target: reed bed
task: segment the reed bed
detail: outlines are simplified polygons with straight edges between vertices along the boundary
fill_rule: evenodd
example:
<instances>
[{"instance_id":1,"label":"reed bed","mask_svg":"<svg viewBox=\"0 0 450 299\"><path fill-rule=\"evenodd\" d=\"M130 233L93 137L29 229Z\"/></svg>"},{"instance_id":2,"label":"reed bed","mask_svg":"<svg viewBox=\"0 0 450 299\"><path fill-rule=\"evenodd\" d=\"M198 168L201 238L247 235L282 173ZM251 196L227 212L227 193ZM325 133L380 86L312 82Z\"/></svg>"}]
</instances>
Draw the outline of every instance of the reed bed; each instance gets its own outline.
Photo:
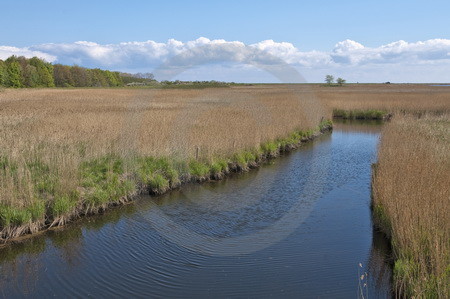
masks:
<instances>
[{"instance_id":1,"label":"reed bed","mask_svg":"<svg viewBox=\"0 0 450 299\"><path fill-rule=\"evenodd\" d=\"M450 87L444 86L430 86L427 84L351 84L340 87L332 88L321 86L317 86L313 87L314 92L320 100L332 110L351 111L372 111L370 118L377 112L381 112L397 114L411 114L420 115L424 113L442 114L450 112Z\"/></svg>"},{"instance_id":2,"label":"reed bed","mask_svg":"<svg viewBox=\"0 0 450 299\"><path fill-rule=\"evenodd\" d=\"M440 116L426 115L419 118L409 115L395 117L383 130L378 156L378 162L374 169L373 184L373 207L375 223L391 238L395 258L394 273L395 289L400 296L420 298L450 298L450 219L449 215L450 197L450 114L444 114Z\"/></svg>"},{"instance_id":3,"label":"reed bed","mask_svg":"<svg viewBox=\"0 0 450 299\"><path fill-rule=\"evenodd\" d=\"M3 90L0 95L0 238L6 239L37 231L45 227L62 224L79 215L99 212L111 205L127 201L140 192L162 193L187 181L219 178L229 171L245 170L256 165L262 160L289 149L313 137L316 132L326 129L330 124L324 121L332 115L328 110L324 109L305 86L279 87L256 86L219 89L185 90L123 89L55 89Z\"/></svg>"},{"instance_id":4,"label":"reed bed","mask_svg":"<svg viewBox=\"0 0 450 299\"><path fill-rule=\"evenodd\" d=\"M395 280L397 293L418 297L448 297L449 253L449 226L447 214L449 203L449 136L450 88L421 85L381 85L354 84L333 88L316 85L271 85L237 86L220 89L44 89L0 90L0 239L6 239L64 223L80 215L99 212L110 206L128 201L139 192L161 193L185 182L220 178L229 171L244 171L285 150L289 150L312 138L319 132L329 129L333 109L353 118L377 118L380 111L394 115L393 120L385 126L380 146L379 163L374 172L373 188L375 221L392 239L395 257Z\"/></svg>"}]
</instances>

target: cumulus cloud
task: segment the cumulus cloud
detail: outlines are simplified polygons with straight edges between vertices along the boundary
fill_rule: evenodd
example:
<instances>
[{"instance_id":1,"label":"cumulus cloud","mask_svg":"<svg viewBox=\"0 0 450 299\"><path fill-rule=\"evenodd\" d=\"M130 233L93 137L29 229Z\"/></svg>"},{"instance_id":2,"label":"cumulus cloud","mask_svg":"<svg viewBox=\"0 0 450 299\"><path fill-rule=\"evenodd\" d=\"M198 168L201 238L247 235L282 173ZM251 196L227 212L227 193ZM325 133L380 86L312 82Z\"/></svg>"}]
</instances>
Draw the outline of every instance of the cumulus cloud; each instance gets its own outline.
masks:
<instances>
[{"instance_id":1,"label":"cumulus cloud","mask_svg":"<svg viewBox=\"0 0 450 299\"><path fill-rule=\"evenodd\" d=\"M124 42L116 44L99 44L94 42L82 41L71 43L50 43L21 48L6 46L0 46L0 60L12 55L31 57L37 56L52 62L68 64L76 64L88 67L99 67L117 70L160 70L164 69L175 74L192 67L207 64L219 64L228 65L243 64L252 65L258 68L272 71L281 65L288 65L303 69L344 70L354 69L365 70L371 67L375 69L396 67L401 66L406 69L415 66L429 66L428 71L435 65L450 65L450 39L436 39L414 42L398 41L377 47L367 47L356 41L346 40L337 43L331 51L303 51L289 42L277 42L270 39L253 44L247 45L240 41L212 40L202 37L195 40L186 42L171 39L163 43L150 40L139 42Z\"/></svg>"},{"instance_id":2,"label":"cumulus cloud","mask_svg":"<svg viewBox=\"0 0 450 299\"><path fill-rule=\"evenodd\" d=\"M49 62L54 62L57 58L57 57L44 52L31 50L28 48L20 48L8 46L1 46L0 44L0 59L4 60L13 55L18 56L33 57L35 56L44 59Z\"/></svg>"},{"instance_id":3,"label":"cumulus cloud","mask_svg":"<svg viewBox=\"0 0 450 299\"><path fill-rule=\"evenodd\" d=\"M393 63L411 64L420 63L431 63L437 60L448 60L448 51L450 51L450 40L442 39L431 39L433 40L422 41L411 43L402 40L375 48L366 47L354 41L348 40L338 43L330 54L334 62L338 63L358 65L365 64L376 63L374 64Z\"/></svg>"}]
</instances>

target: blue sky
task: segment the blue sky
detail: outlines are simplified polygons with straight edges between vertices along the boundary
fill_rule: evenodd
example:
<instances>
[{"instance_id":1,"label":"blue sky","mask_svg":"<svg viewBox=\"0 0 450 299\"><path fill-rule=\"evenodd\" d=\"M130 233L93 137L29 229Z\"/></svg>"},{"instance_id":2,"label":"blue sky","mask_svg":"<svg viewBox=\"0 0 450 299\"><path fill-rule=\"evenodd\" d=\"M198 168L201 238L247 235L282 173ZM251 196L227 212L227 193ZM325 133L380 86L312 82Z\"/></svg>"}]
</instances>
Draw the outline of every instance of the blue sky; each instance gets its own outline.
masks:
<instances>
[{"instance_id":1,"label":"blue sky","mask_svg":"<svg viewBox=\"0 0 450 299\"><path fill-rule=\"evenodd\" d=\"M332 63L306 64L285 55L285 50L262 47L276 56L281 53L281 58L301 69L310 68L305 77L310 81L319 81L323 74L329 72L350 76L350 80L358 80L350 75L358 71L361 81L389 80L394 81L450 81L450 76L445 74L447 44L446 40L450 40L450 1L277 1L135 1L48 1L2 0L0 24L0 55L6 56L13 46L17 54L48 53L53 61L70 64L76 63L91 67L95 66L112 69L134 71L150 70L172 55L148 53L153 58L145 61L141 59L127 64L117 58L114 63L93 59L94 55L78 48L74 50L49 49L47 44L70 45L82 40L101 45L116 45L126 42L141 42L150 41L167 45L169 38L185 43L204 37L210 40L238 41L246 45L255 45L271 39L277 44L288 43L301 53L321 52L330 54ZM374 59L375 52L347 43L346 50L357 51L347 55L366 55L370 52L371 58L355 61L348 58L337 60L333 54L337 44L347 40L358 43L366 48L384 51L382 47L398 41L404 41L414 46L408 46L411 54L403 55L401 60L389 60L385 68L380 67L383 62ZM213 67L203 66L183 76L203 77L214 76L211 70L218 70L215 63ZM240 81L243 69L227 68L230 81ZM437 39L445 41L440 43L431 43L417 51L417 43ZM391 66L397 74L388 79L386 73ZM427 53L442 53L432 59L424 59ZM383 57L405 48L403 44L387 54L383 52ZM403 74L398 73L398 64L403 65L405 70ZM368 73L384 71L379 77ZM429 79L419 72L424 71L429 72ZM410 74L418 71L416 78ZM258 80L258 71L253 80ZM156 54L161 60L153 59ZM346 60L354 62L342 64ZM115 46L114 53L120 50ZM423 67L424 61L429 64ZM423 58L417 60L417 55ZM431 44L439 49L434 49Z\"/></svg>"}]
</instances>

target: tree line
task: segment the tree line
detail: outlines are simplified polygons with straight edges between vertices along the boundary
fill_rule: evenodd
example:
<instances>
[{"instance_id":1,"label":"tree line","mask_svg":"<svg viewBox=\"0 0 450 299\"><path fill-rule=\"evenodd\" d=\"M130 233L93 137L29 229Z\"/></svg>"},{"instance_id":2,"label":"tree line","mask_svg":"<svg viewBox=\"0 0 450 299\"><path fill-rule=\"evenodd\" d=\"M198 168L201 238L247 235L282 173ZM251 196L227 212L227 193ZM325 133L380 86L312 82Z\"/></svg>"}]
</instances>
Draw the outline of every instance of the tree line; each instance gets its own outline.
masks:
<instances>
[{"instance_id":1,"label":"tree line","mask_svg":"<svg viewBox=\"0 0 450 299\"><path fill-rule=\"evenodd\" d=\"M102 70L98 68L91 69L78 66L77 65L71 66L59 64L51 64L37 57L30 58L11 56L4 61L0 59L0 86L16 88L29 87L29 88L36 87L116 87L123 86L131 82L150 83L153 79L153 75L149 73L136 75L106 70Z\"/></svg>"}]
</instances>

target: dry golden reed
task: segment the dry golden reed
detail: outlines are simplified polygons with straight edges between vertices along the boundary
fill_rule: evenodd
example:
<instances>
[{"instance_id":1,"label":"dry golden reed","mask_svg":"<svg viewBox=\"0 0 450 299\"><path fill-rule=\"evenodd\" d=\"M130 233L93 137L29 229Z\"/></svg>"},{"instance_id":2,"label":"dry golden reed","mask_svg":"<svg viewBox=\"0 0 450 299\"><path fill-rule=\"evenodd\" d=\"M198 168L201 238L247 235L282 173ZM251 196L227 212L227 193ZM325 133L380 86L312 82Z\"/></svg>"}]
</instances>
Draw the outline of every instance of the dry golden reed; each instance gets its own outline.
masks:
<instances>
[{"instance_id":1,"label":"dry golden reed","mask_svg":"<svg viewBox=\"0 0 450 299\"><path fill-rule=\"evenodd\" d=\"M309 87L301 86L256 86L252 87L215 88L198 90L154 89L7 89L0 92L0 160L1 171L0 180L0 205L22 208L37 205L37 211L47 207L41 207L34 191L38 183L45 186L37 186L45 198L59 193L64 204L67 191L79 189L81 178L79 168L83 162L113 154L122 157L175 157L185 160L193 158L207 160L227 156L241 150L256 148L262 143L286 136L295 130L316 128L321 119L329 119L331 115L315 98ZM8 219L23 217L12 211ZM35 173L45 174L45 183Z\"/></svg>"},{"instance_id":2,"label":"dry golden reed","mask_svg":"<svg viewBox=\"0 0 450 299\"><path fill-rule=\"evenodd\" d=\"M426 84L353 84L340 87L331 87L315 86L313 90L319 99L325 103L330 109L357 110L366 110L370 109L383 110L395 114L428 112L441 113L450 111L450 87L444 86L430 86Z\"/></svg>"},{"instance_id":3,"label":"dry golden reed","mask_svg":"<svg viewBox=\"0 0 450 299\"><path fill-rule=\"evenodd\" d=\"M254 87L238 88L194 90L110 89L75 89L71 90L55 89L6 90L0 94L1 144L3 148L16 149L22 148L23 143L37 144L43 142L50 145L74 144L80 142L88 144L91 154L119 150L132 146L141 153L147 155L166 155L181 151L192 156L198 146L203 154L212 154L232 151L237 148L253 147L263 141L285 135L299 127L306 128L316 126L322 117L330 117L329 112L309 108L307 112L302 102L306 97L314 97L311 93L298 95L289 88L279 87Z\"/></svg>"},{"instance_id":4,"label":"dry golden reed","mask_svg":"<svg viewBox=\"0 0 450 299\"><path fill-rule=\"evenodd\" d=\"M394 278L397 292L410 297L425 298L448 298L450 290L449 286L450 274L450 219L449 215L450 199L450 115L446 114L438 117L426 115L420 118L409 116L396 116L392 122L385 125L382 135L378 156L378 163L375 169L373 184L373 205L376 220L383 230L391 237L395 256Z\"/></svg>"}]
</instances>

